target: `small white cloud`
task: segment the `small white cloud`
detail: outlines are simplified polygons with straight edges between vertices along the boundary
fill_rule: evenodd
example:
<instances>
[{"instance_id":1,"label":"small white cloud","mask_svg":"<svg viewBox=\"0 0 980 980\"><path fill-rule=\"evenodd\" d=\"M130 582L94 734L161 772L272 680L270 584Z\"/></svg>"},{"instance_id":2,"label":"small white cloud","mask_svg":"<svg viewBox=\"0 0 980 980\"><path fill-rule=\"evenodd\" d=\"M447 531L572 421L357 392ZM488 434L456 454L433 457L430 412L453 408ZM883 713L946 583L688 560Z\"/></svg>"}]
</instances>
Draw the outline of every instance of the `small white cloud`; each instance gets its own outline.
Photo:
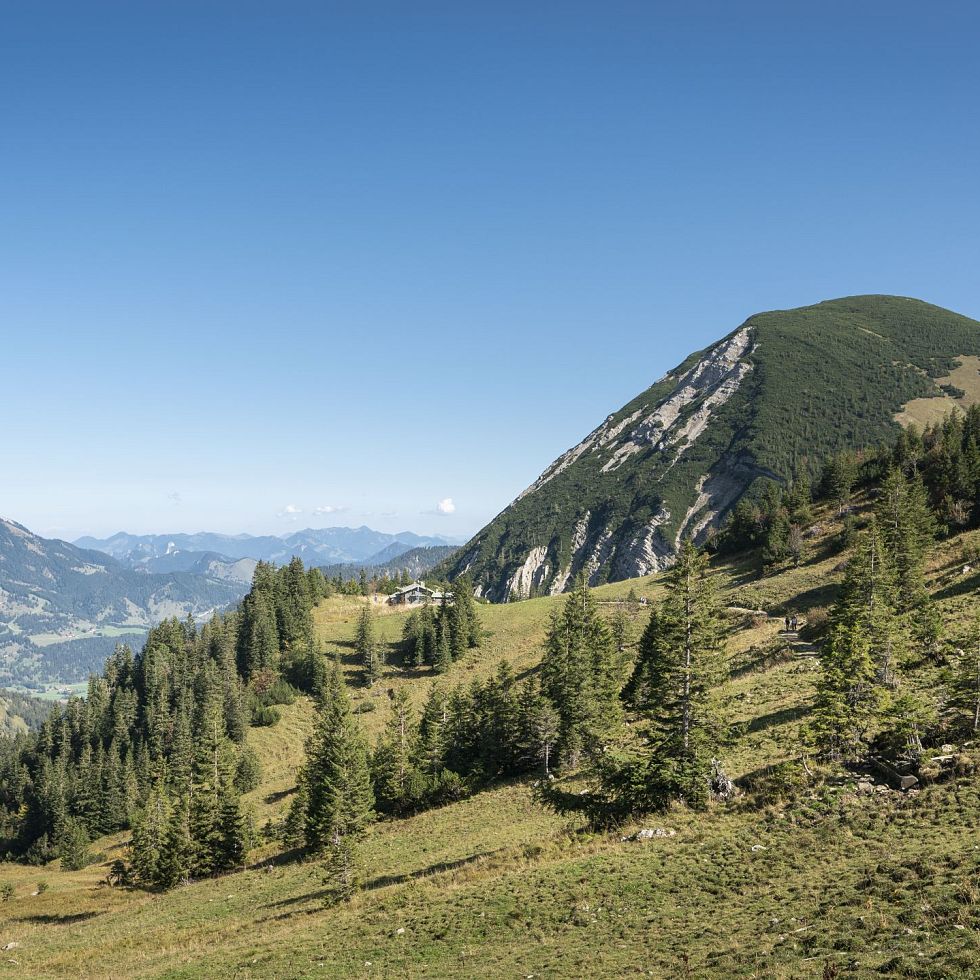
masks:
<instances>
[{"instance_id":1,"label":"small white cloud","mask_svg":"<svg viewBox=\"0 0 980 980\"><path fill-rule=\"evenodd\" d=\"M313 512L316 516L325 516L344 512L349 509L345 506L327 505L323 505L315 508Z\"/></svg>"},{"instance_id":2,"label":"small white cloud","mask_svg":"<svg viewBox=\"0 0 980 980\"><path fill-rule=\"evenodd\" d=\"M302 509L298 507L294 504L290 503L285 506L282 511L278 512L277 516L282 519L292 520L296 520L298 515L303 513Z\"/></svg>"},{"instance_id":3,"label":"small white cloud","mask_svg":"<svg viewBox=\"0 0 980 980\"><path fill-rule=\"evenodd\" d=\"M167 494L167 499L175 505L179 505L181 502L181 496L179 492L175 491Z\"/></svg>"},{"instance_id":4,"label":"small white cloud","mask_svg":"<svg viewBox=\"0 0 980 980\"><path fill-rule=\"evenodd\" d=\"M448 516L454 513L456 509L456 505L451 497L448 497L441 500L437 503L436 509L439 514Z\"/></svg>"}]
</instances>

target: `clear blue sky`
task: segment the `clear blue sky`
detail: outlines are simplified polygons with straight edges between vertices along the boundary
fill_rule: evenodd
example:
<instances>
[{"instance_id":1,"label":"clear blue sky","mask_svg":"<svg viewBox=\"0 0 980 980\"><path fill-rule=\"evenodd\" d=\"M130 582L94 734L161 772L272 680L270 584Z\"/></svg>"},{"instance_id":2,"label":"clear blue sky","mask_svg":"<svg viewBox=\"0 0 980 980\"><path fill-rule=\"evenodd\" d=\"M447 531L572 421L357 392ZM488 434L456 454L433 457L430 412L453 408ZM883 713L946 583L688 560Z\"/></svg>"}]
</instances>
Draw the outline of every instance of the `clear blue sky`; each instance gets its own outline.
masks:
<instances>
[{"instance_id":1,"label":"clear blue sky","mask_svg":"<svg viewBox=\"0 0 980 980\"><path fill-rule=\"evenodd\" d=\"M0 512L47 535L197 529L262 532L340 523L466 535L486 522L563 450L682 358L734 328L752 312L861 292L911 294L980 318L980 14L975 3L718 3L358 2L6 2L0 4L0 320L4 417Z\"/></svg>"}]
</instances>

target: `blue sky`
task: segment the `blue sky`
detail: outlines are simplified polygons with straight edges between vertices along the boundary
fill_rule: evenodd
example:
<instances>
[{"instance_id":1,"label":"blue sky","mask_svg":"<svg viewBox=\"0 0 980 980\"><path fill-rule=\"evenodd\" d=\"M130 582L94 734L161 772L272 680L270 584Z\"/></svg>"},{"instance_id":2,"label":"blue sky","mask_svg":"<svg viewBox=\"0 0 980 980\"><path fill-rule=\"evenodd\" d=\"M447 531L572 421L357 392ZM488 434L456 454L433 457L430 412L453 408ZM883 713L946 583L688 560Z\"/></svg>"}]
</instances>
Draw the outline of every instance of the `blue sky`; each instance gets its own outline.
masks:
<instances>
[{"instance_id":1,"label":"blue sky","mask_svg":"<svg viewBox=\"0 0 980 980\"><path fill-rule=\"evenodd\" d=\"M563 450L685 356L731 330L753 312L868 291L911 294L979 318L980 13L969 3L508 3L151 2L15 3L0 2L0 327L5 413L0 512L45 534L196 530L272 532L339 523L466 535L486 522Z\"/></svg>"}]
</instances>

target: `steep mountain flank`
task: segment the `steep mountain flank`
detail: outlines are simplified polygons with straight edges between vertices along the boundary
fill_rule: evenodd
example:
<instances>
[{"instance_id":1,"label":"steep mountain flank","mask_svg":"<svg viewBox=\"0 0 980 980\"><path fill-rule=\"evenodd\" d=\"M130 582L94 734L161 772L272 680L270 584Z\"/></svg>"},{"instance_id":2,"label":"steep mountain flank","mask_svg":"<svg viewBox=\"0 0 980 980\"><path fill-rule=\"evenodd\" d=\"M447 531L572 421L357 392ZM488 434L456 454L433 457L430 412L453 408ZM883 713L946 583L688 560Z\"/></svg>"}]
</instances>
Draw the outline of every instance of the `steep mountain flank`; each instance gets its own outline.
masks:
<instances>
[{"instance_id":1,"label":"steep mountain flank","mask_svg":"<svg viewBox=\"0 0 980 980\"><path fill-rule=\"evenodd\" d=\"M669 565L682 538L700 540L724 519L732 506L760 480L784 481L797 472L814 470L829 452L880 444L898 426L895 417L911 400L943 396L936 381L948 375L960 357L980 355L980 323L918 300L887 296L859 296L825 302L810 307L756 314L716 344L691 356L614 414L548 467L542 475L442 568L450 577L469 572L480 594L493 600L564 591L581 570L592 585L647 574Z\"/></svg>"}]
</instances>

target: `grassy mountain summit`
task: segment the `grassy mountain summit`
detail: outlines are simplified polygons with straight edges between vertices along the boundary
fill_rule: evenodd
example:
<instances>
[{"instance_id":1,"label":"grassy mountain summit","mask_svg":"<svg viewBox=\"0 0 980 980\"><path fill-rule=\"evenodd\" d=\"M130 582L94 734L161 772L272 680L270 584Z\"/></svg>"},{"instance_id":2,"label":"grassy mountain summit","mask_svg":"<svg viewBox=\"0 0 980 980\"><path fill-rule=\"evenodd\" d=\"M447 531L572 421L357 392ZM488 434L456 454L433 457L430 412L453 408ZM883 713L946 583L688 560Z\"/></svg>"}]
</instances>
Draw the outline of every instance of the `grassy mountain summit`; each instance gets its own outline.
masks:
<instances>
[{"instance_id":1,"label":"grassy mountain summit","mask_svg":"<svg viewBox=\"0 0 980 980\"><path fill-rule=\"evenodd\" d=\"M980 322L909 297L870 295L838 299L796 309L756 314L716 344L692 355L607 419L555 462L442 569L451 577L468 571L481 595L493 599L563 592L582 570L593 585L648 574L670 564L680 542L687 537L700 541L760 479L785 481L816 466L828 453L877 445L895 433L899 413L910 402L951 400L940 384L961 359L980 355Z\"/></svg>"}]
</instances>

